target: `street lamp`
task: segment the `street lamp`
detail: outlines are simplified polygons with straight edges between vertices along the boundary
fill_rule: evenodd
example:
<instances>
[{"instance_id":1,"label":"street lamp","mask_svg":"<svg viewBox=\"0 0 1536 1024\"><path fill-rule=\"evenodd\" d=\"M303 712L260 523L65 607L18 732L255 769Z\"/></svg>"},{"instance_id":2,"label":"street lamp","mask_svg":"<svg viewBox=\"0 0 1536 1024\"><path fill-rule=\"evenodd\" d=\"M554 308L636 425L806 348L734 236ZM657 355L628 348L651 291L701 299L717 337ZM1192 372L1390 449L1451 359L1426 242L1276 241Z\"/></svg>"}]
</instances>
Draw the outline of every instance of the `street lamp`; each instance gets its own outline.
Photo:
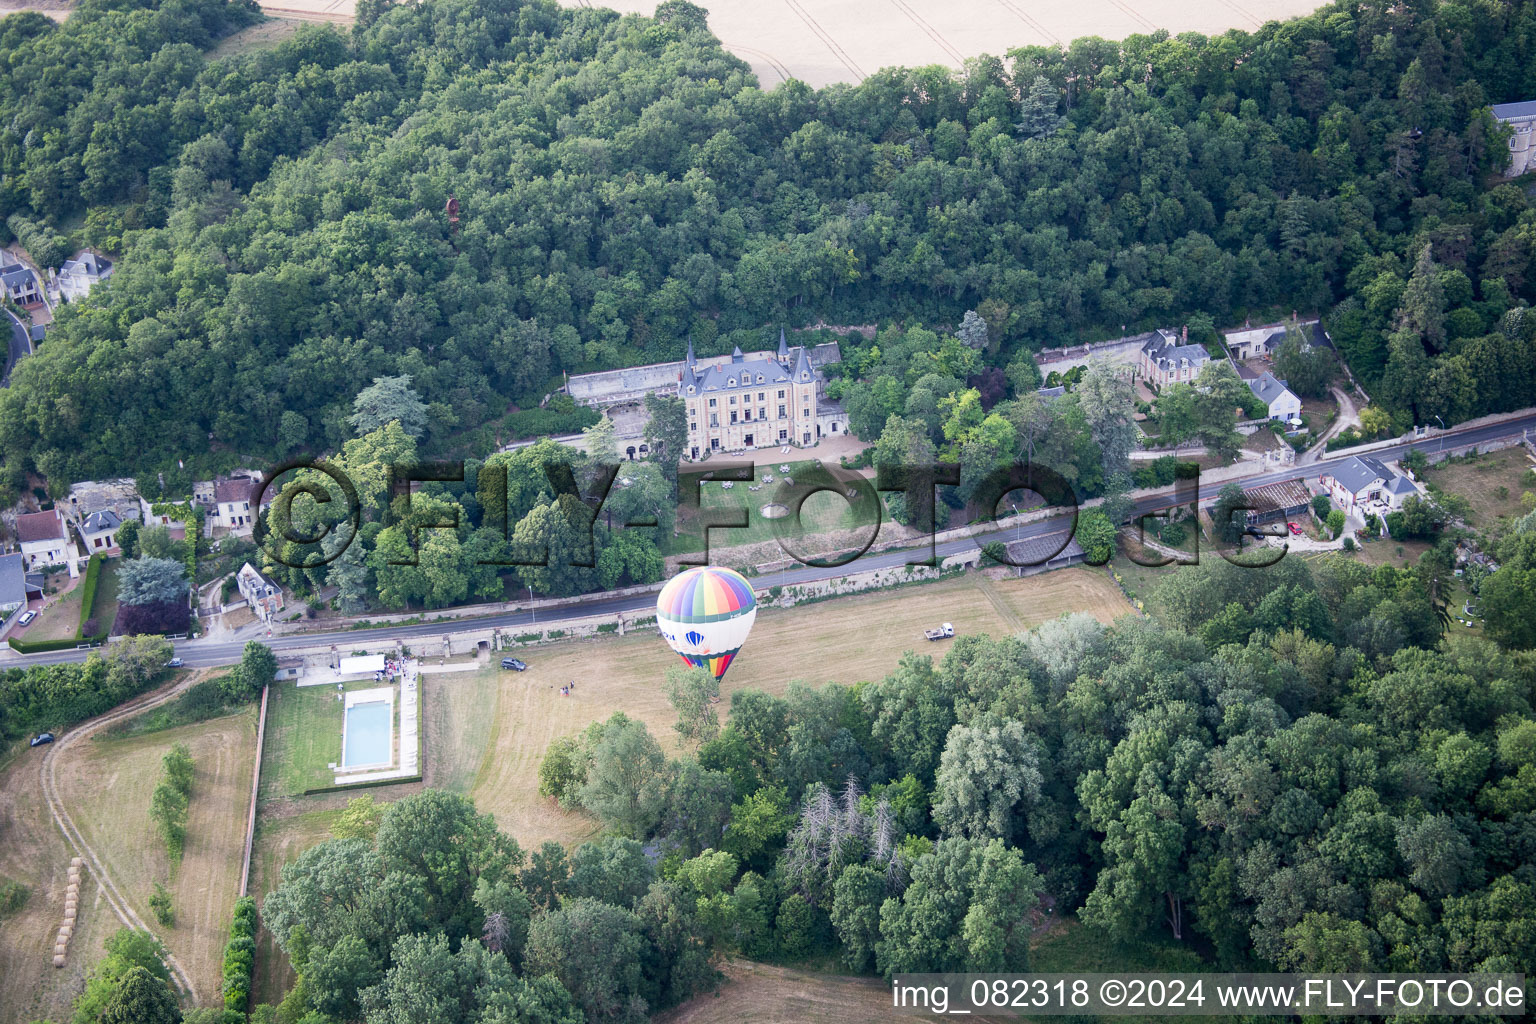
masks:
<instances>
[{"instance_id":1,"label":"street lamp","mask_svg":"<svg viewBox=\"0 0 1536 1024\"><path fill-rule=\"evenodd\" d=\"M1020 518L1016 503L1011 501L1010 504L1014 512L1016 520L1016 543L1021 539L1021 530L1022 522Z\"/></svg>"},{"instance_id":2,"label":"street lamp","mask_svg":"<svg viewBox=\"0 0 1536 1024\"><path fill-rule=\"evenodd\" d=\"M1441 442L1439 450L1442 454L1444 449L1444 433L1446 429L1443 420L1439 415L1434 416L1440 424L1442 431L1442 435L1440 439Z\"/></svg>"},{"instance_id":3,"label":"street lamp","mask_svg":"<svg viewBox=\"0 0 1536 1024\"><path fill-rule=\"evenodd\" d=\"M528 588L529 595L530 611L532 618L532 624L536 626L536 609L533 604L533 592L530 585Z\"/></svg>"}]
</instances>

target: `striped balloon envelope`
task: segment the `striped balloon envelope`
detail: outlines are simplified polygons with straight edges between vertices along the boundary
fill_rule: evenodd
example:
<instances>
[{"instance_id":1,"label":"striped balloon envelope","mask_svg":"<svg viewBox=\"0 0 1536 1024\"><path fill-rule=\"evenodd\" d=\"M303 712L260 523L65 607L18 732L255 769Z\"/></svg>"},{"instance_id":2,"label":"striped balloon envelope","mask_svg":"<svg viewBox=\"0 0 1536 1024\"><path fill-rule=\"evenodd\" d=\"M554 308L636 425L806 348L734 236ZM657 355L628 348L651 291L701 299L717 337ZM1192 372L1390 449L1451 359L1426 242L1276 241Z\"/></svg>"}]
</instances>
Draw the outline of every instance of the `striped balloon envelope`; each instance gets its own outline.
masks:
<instances>
[{"instance_id":1,"label":"striped balloon envelope","mask_svg":"<svg viewBox=\"0 0 1536 1024\"><path fill-rule=\"evenodd\" d=\"M705 566L688 569L669 581L659 594L657 604L658 626L665 641L690 666L707 668L717 680L722 678L745 642L755 620L756 602L751 584L740 574L727 568Z\"/></svg>"}]
</instances>

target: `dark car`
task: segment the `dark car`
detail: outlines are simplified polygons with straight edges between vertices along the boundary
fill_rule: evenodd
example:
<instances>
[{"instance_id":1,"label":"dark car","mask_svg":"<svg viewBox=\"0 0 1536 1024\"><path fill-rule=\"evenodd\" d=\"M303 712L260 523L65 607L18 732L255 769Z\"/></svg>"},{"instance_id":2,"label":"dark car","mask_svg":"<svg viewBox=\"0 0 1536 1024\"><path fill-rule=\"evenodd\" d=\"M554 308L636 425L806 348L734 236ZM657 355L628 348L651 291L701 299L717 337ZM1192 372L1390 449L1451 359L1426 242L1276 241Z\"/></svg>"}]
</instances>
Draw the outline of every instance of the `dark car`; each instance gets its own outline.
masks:
<instances>
[{"instance_id":1,"label":"dark car","mask_svg":"<svg viewBox=\"0 0 1536 1024\"><path fill-rule=\"evenodd\" d=\"M179 657L174 657L166 663L166 667L176 669L183 667L183 659Z\"/></svg>"},{"instance_id":2,"label":"dark car","mask_svg":"<svg viewBox=\"0 0 1536 1024\"><path fill-rule=\"evenodd\" d=\"M521 672L527 670L527 664L520 659L508 657L501 660L501 668Z\"/></svg>"},{"instance_id":3,"label":"dark car","mask_svg":"<svg viewBox=\"0 0 1536 1024\"><path fill-rule=\"evenodd\" d=\"M30 746L34 747L54 742L55 738L51 732L44 732L30 740Z\"/></svg>"}]
</instances>

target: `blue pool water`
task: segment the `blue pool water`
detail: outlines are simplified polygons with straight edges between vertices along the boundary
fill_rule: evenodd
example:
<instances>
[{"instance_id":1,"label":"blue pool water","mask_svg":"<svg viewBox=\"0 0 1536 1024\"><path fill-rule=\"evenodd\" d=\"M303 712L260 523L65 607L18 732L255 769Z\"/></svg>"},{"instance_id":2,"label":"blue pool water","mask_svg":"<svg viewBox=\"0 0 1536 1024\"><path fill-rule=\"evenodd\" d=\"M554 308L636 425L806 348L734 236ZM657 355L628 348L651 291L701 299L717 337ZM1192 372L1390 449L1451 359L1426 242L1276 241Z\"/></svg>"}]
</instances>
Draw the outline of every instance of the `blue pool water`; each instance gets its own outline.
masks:
<instances>
[{"instance_id":1,"label":"blue pool water","mask_svg":"<svg viewBox=\"0 0 1536 1024\"><path fill-rule=\"evenodd\" d=\"M391 758L391 706L386 700L355 704L346 711L346 727L342 766L348 767L389 763Z\"/></svg>"}]
</instances>

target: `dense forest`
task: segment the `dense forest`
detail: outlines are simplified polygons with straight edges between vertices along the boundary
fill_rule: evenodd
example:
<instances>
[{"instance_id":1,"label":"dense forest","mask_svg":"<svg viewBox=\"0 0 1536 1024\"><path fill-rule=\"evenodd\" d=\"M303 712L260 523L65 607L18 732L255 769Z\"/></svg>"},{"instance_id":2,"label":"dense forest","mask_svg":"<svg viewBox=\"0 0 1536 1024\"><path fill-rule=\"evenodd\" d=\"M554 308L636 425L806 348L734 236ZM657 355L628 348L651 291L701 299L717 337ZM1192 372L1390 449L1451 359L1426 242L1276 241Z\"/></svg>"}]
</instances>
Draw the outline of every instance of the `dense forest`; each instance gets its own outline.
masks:
<instances>
[{"instance_id":1,"label":"dense forest","mask_svg":"<svg viewBox=\"0 0 1536 1024\"><path fill-rule=\"evenodd\" d=\"M1001 368L1022 350L1198 318L1218 326L1272 311L1321 311L1362 383L1408 422L1516 407L1536 398L1529 321L1516 310L1536 294L1531 244L1536 214L1523 190L1492 177L1506 157L1487 104L1536 96L1536 10L1528 3L1363 2L1247 33L1093 39L972 60L960 74L939 67L882 70L857 86L759 88L743 62L721 50L696 6L673 0L651 20L602 10L468 0L363 5L353 34L310 27L271 50L209 59L209 44L256 17L251 5L213 0L86 0L65 24L23 13L0 23L0 212L8 230L49 258L84 240L122 254L107 293L62 312L51 336L0 398L0 446L10 492L34 469L54 481L341 447L353 398L375 376L410 375L428 404L427 450L450 450L465 432L537 404L567 371L678 357L688 331L707 354L775 323L900 321L954 326L972 309L988 324L987 364Z\"/></svg>"}]
</instances>

